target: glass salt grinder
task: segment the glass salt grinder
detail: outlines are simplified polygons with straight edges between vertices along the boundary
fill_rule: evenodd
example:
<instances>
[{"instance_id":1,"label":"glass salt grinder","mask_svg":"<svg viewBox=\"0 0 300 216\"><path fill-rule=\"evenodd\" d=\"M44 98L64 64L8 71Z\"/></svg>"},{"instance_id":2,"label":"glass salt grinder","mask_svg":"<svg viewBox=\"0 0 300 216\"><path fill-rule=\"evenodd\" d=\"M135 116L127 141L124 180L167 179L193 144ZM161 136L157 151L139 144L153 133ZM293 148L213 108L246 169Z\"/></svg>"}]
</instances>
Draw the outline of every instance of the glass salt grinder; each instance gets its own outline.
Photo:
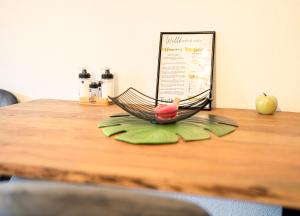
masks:
<instances>
[{"instance_id":1,"label":"glass salt grinder","mask_svg":"<svg viewBox=\"0 0 300 216\"><path fill-rule=\"evenodd\" d=\"M81 73L79 73L79 100L82 101L87 101L87 100L89 96L89 92L90 78L91 77L90 73L88 73L86 69L83 69Z\"/></svg>"},{"instance_id":2,"label":"glass salt grinder","mask_svg":"<svg viewBox=\"0 0 300 216\"><path fill-rule=\"evenodd\" d=\"M92 82L89 86L89 102L92 103L96 103L97 99L99 96L99 91L98 84L96 82Z\"/></svg>"}]
</instances>

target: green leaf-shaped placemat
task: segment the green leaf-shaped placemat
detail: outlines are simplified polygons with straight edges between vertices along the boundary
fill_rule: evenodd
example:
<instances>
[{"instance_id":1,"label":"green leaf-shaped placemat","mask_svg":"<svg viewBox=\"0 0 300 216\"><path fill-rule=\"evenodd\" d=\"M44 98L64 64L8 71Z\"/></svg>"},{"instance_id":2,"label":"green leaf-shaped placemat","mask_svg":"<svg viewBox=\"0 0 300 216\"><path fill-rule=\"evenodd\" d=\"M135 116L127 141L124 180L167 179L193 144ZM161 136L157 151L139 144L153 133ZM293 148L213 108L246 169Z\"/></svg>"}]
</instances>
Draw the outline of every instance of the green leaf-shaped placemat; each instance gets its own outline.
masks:
<instances>
[{"instance_id":1,"label":"green leaf-shaped placemat","mask_svg":"<svg viewBox=\"0 0 300 216\"><path fill-rule=\"evenodd\" d=\"M161 125L159 124L153 124L147 121L139 119L135 117L131 116L125 117L115 117L99 122L98 127L102 129L103 133L107 136L111 136L115 134L121 134L116 136L116 140L123 141L128 143L137 144L166 144L177 143L180 135L185 141L204 140L210 138L209 131L220 137L232 132L237 128L234 126L228 125L215 122L202 122L182 121L172 124Z\"/></svg>"}]
</instances>

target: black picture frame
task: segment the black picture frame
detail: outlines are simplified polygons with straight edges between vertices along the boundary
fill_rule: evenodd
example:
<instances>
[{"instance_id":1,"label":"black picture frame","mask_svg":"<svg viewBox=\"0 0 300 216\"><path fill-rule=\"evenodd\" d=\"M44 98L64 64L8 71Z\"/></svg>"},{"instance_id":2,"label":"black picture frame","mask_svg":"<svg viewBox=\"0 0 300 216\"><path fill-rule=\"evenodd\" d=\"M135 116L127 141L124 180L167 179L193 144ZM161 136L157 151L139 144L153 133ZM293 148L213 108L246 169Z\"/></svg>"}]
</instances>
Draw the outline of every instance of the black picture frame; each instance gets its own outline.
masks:
<instances>
[{"instance_id":1,"label":"black picture frame","mask_svg":"<svg viewBox=\"0 0 300 216\"><path fill-rule=\"evenodd\" d=\"M191 66L190 58L196 58L192 61L201 61L199 53L205 51L209 53L209 55L206 55L205 64L206 73L209 73L209 80L205 77L205 85L203 85L204 90L210 89L209 93L209 97L212 98L213 84L214 65L215 47L215 39L216 31L199 31L195 32L161 32L160 35L159 51L158 60L157 76L156 91L156 106L159 100L165 101L170 101L172 97L179 95L174 94L170 94L169 98L160 96L160 88L163 84L162 79L165 78L164 82L172 82L172 79L179 82L181 86L186 85L180 89L186 89L187 84L181 84L184 83L188 83L187 79L194 79L189 77L188 76L187 68ZM162 65L166 65L170 59L169 65L174 64L175 66L167 67L170 69L162 69ZM169 79L165 77L170 77L170 73L172 73L172 67L174 67L175 78ZM199 92L195 92L194 95L189 95L179 99L186 99L195 95L196 95L202 92L199 90ZM166 88L171 88L176 94L176 83L174 88L171 84L168 86L163 86ZM167 56L166 52L172 52L176 53L174 58L172 60L172 56ZM181 58L187 57L185 59L181 59L176 66L176 54ZM207 110L211 110L212 106L211 102L203 109ZM199 71L191 70L190 74L200 74ZM194 45L197 47L183 47L185 43L190 45ZM176 67L180 68L182 69L176 71ZM179 64L179 63L185 66L180 67ZM166 46L170 42L170 47ZM177 75L180 79L175 79ZM197 85L192 85L198 89ZM187 94L187 91L181 90L185 92L184 94ZM168 92L164 89L165 92L164 95ZM200 78L196 78L200 82ZM199 86L200 90L203 87ZM198 59L197 58L198 53L199 54ZM161 77L163 73L164 77ZM194 83L198 82L196 80ZM200 62L198 65L200 66Z\"/></svg>"}]
</instances>

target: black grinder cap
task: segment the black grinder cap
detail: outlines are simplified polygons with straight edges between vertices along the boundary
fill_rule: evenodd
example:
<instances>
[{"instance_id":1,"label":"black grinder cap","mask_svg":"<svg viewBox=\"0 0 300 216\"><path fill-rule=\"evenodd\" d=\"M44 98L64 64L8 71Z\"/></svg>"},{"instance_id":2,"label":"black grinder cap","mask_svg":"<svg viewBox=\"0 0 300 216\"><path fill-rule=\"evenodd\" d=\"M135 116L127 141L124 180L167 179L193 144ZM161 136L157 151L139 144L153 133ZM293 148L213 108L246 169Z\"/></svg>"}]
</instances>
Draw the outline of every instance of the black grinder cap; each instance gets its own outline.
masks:
<instances>
[{"instance_id":1,"label":"black grinder cap","mask_svg":"<svg viewBox=\"0 0 300 216\"><path fill-rule=\"evenodd\" d=\"M99 87L98 84L99 83L93 82L91 84L90 82L89 88L98 88Z\"/></svg>"},{"instance_id":2,"label":"black grinder cap","mask_svg":"<svg viewBox=\"0 0 300 216\"><path fill-rule=\"evenodd\" d=\"M90 73L88 73L86 69L83 69L81 73L79 73L79 78L90 78L91 77Z\"/></svg>"},{"instance_id":3,"label":"black grinder cap","mask_svg":"<svg viewBox=\"0 0 300 216\"><path fill-rule=\"evenodd\" d=\"M111 71L108 69L106 69L104 74L101 75L102 79L113 79L113 74L109 72Z\"/></svg>"}]
</instances>

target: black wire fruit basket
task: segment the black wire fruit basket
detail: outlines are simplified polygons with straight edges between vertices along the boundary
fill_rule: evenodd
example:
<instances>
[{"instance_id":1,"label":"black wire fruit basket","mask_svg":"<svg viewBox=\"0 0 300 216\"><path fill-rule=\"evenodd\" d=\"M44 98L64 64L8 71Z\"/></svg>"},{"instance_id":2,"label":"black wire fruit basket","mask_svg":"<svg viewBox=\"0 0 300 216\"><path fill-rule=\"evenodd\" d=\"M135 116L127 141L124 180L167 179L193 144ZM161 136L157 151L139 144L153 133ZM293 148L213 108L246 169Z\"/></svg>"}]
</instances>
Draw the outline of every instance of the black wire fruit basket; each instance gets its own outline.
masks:
<instances>
[{"instance_id":1,"label":"black wire fruit basket","mask_svg":"<svg viewBox=\"0 0 300 216\"><path fill-rule=\"evenodd\" d=\"M159 115L158 114L155 109L157 104L173 104L170 101L158 100L154 98L150 97L131 87L125 91L121 94L115 97L109 97L114 103L127 112L135 117L149 121L153 123L162 124L167 124L172 123L189 118L205 108L212 100L209 96L210 96L210 90L207 90L199 94L184 100L180 100L176 112L173 111L169 113L165 112Z\"/></svg>"}]
</instances>

